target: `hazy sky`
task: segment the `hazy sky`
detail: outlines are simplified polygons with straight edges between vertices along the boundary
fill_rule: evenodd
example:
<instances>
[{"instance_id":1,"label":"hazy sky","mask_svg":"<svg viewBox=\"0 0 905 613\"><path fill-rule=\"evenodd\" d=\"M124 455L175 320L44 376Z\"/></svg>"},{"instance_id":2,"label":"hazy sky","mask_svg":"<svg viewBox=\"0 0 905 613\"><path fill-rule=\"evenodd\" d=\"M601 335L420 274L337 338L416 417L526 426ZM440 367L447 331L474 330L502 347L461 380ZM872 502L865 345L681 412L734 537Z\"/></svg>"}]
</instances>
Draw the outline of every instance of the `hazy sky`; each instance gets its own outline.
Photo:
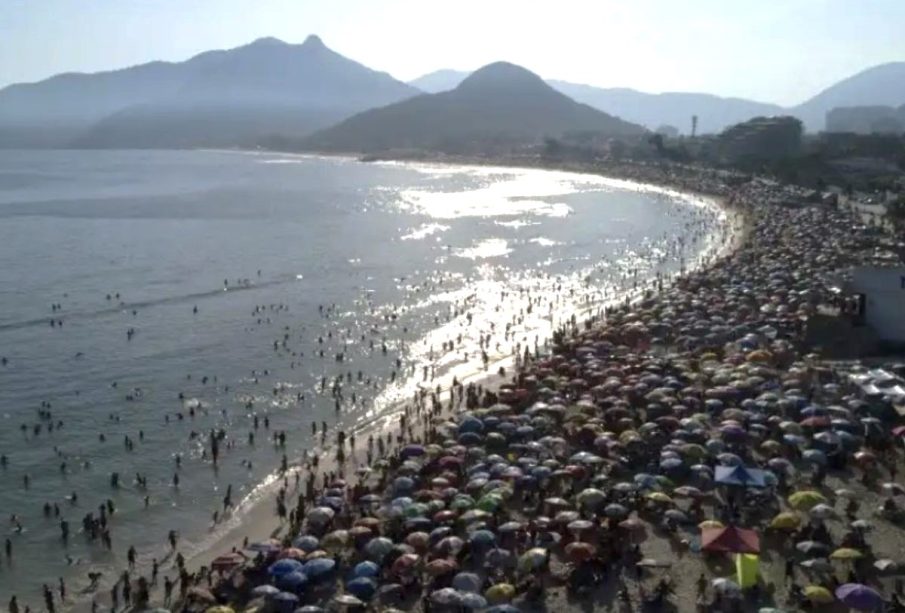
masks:
<instances>
[{"instance_id":1,"label":"hazy sky","mask_svg":"<svg viewBox=\"0 0 905 613\"><path fill-rule=\"evenodd\" d=\"M272 36L299 43L310 33L318 33L329 47L351 58L405 80L439 68L473 69L495 60L507 60L524 66L544 76L602 86L623 86L649 91L700 91L787 104L800 102L833 82L877 63L905 60L905 0L378 0L0 0L0 87L13 82L38 80L63 71L92 71L121 67L156 59L182 60L204 50L237 46L263 36Z\"/></svg>"}]
</instances>

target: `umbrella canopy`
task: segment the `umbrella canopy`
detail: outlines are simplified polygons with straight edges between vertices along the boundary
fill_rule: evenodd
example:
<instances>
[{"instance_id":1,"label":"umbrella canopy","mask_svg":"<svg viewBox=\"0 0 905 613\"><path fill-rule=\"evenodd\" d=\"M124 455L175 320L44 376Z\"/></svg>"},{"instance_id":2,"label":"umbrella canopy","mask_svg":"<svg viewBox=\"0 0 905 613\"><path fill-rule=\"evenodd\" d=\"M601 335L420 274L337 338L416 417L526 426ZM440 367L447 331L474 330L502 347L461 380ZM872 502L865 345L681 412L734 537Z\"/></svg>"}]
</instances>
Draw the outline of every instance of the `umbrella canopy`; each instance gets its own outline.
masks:
<instances>
[{"instance_id":1,"label":"umbrella canopy","mask_svg":"<svg viewBox=\"0 0 905 613\"><path fill-rule=\"evenodd\" d=\"M355 579L354 579L346 584L346 591L348 592L357 598L365 601L370 600L376 593L378 587L377 582L374 578L366 577L360 577Z\"/></svg>"},{"instance_id":2,"label":"umbrella canopy","mask_svg":"<svg viewBox=\"0 0 905 613\"><path fill-rule=\"evenodd\" d=\"M830 553L830 558L836 560L853 560L863 558L863 553L853 548L840 548Z\"/></svg>"},{"instance_id":3,"label":"umbrella canopy","mask_svg":"<svg viewBox=\"0 0 905 613\"><path fill-rule=\"evenodd\" d=\"M806 587L803 591L804 596L813 603L822 604L833 602L834 598L833 594L826 588L822 586L812 585Z\"/></svg>"},{"instance_id":4,"label":"umbrella canopy","mask_svg":"<svg viewBox=\"0 0 905 613\"><path fill-rule=\"evenodd\" d=\"M793 513L787 512L783 512L775 516L771 521L769 525L772 528L782 530L795 530L800 526L801 520L799 516Z\"/></svg>"},{"instance_id":5,"label":"umbrella canopy","mask_svg":"<svg viewBox=\"0 0 905 613\"><path fill-rule=\"evenodd\" d=\"M723 528L709 528L702 530L701 546L704 551L734 553L760 553L759 537L754 531L733 526L728 526Z\"/></svg>"},{"instance_id":6,"label":"umbrella canopy","mask_svg":"<svg viewBox=\"0 0 905 613\"><path fill-rule=\"evenodd\" d=\"M856 583L847 583L838 587L835 592L836 597L847 606L850 608L863 611L871 611L878 610L883 601L882 596L874 589L865 585Z\"/></svg>"},{"instance_id":7,"label":"umbrella canopy","mask_svg":"<svg viewBox=\"0 0 905 613\"><path fill-rule=\"evenodd\" d=\"M803 510L808 510L818 504L827 502L824 496L818 492L810 490L796 492L788 498L790 506L796 509Z\"/></svg>"},{"instance_id":8,"label":"umbrella canopy","mask_svg":"<svg viewBox=\"0 0 905 613\"><path fill-rule=\"evenodd\" d=\"M268 568L268 573L273 576L277 577L297 571L302 571L303 567L302 563L296 560L289 558L278 560Z\"/></svg>"},{"instance_id":9,"label":"umbrella canopy","mask_svg":"<svg viewBox=\"0 0 905 613\"><path fill-rule=\"evenodd\" d=\"M745 487L765 487L764 471L758 469L750 468L740 465L736 466L717 466L715 470L715 481L720 484L727 485Z\"/></svg>"}]
</instances>

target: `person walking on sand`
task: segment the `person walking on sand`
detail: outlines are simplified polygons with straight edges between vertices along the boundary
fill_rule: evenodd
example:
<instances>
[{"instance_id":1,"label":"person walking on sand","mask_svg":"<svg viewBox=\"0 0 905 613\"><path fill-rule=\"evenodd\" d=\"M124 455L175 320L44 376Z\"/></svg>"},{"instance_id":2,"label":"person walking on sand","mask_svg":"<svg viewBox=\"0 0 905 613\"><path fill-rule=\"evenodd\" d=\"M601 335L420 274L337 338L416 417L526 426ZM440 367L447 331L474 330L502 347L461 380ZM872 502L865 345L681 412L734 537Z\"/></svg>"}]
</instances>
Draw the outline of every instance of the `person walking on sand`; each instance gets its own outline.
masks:
<instances>
[{"instance_id":1,"label":"person walking on sand","mask_svg":"<svg viewBox=\"0 0 905 613\"><path fill-rule=\"evenodd\" d=\"M168 541L170 545L172 550L175 550L177 546L177 532L174 530L170 530L168 534Z\"/></svg>"}]
</instances>

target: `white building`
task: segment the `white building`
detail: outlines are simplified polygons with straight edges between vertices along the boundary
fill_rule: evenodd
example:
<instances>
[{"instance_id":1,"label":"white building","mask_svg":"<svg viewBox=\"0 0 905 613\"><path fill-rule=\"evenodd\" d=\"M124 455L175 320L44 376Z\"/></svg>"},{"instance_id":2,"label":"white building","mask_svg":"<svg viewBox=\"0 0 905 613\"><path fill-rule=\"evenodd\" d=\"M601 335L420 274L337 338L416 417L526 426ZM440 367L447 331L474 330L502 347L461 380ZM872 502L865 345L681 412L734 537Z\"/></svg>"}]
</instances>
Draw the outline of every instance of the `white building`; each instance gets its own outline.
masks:
<instances>
[{"instance_id":1,"label":"white building","mask_svg":"<svg viewBox=\"0 0 905 613\"><path fill-rule=\"evenodd\" d=\"M863 296L863 316L865 321L878 335L883 342L905 343L905 267L861 267L853 270L849 293Z\"/></svg>"}]
</instances>

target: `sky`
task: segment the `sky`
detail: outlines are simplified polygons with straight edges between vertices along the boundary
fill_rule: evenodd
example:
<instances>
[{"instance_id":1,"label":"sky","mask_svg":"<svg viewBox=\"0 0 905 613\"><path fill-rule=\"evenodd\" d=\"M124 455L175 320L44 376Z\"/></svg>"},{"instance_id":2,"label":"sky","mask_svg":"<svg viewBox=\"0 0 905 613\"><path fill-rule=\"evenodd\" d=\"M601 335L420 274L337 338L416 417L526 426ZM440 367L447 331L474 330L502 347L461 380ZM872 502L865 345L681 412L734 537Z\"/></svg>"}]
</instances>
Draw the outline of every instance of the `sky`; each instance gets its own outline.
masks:
<instances>
[{"instance_id":1,"label":"sky","mask_svg":"<svg viewBox=\"0 0 905 613\"><path fill-rule=\"evenodd\" d=\"M799 103L835 82L875 64L905 60L905 0L410 0L0 0L0 87L16 82L36 81L64 71L90 72L123 67L159 59L179 62L205 50L238 46L269 35L290 42L301 42L310 34L318 34L333 50L405 81L440 68L470 70L500 59L519 64L543 76L604 87L629 87L649 92L696 91L790 105Z\"/></svg>"}]
</instances>

